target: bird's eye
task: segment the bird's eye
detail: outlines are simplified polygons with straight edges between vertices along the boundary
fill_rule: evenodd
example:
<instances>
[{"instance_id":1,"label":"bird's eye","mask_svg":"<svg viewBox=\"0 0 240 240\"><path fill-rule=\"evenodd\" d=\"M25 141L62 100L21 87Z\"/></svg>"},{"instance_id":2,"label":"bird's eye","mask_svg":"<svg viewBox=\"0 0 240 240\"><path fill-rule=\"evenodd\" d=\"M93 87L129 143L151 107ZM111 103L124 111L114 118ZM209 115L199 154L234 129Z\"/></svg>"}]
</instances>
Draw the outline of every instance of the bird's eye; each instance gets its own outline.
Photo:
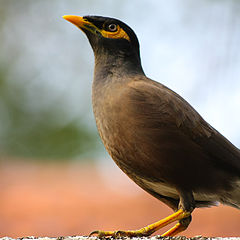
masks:
<instances>
[{"instance_id":1,"label":"bird's eye","mask_svg":"<svg viewBox=\"0 0 240 240\"><path fill-rule=\"evenodd\" d=\"M112 32L118 31L116 30L118 29L117 25L112 23L113 24L109 24L108 26L108 30Z\"/></svg>"}]
</instances>

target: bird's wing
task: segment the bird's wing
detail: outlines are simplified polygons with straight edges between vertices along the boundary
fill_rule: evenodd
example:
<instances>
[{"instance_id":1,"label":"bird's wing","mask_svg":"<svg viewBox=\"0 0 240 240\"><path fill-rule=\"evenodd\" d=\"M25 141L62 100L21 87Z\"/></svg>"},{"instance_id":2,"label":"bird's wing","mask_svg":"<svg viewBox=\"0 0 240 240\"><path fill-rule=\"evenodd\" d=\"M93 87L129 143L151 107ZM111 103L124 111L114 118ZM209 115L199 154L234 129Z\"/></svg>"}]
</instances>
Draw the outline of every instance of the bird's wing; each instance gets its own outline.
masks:
<instances>
[{"instance_id":1,"label":"bird's wing","mask_svg":"<svg viewBox=\"0 0 240 240\"><path fill-rule=\"evenodd\" d=\"M189 139L198 145L210 158L213 162L214 165L236 174L240 177L240 150L237 148L216 130L207 123L195 110L191 105L176 93L161 84L149 79L144 79L139 81L133 81L129 83L128 96L131 100L135 108L135 111L139 111L140 115L139 115L145 122L149 122L146 118L151 119L150 123L152 128L165 125L176 129L182 133Z\"/></svg>"}]
</instances>

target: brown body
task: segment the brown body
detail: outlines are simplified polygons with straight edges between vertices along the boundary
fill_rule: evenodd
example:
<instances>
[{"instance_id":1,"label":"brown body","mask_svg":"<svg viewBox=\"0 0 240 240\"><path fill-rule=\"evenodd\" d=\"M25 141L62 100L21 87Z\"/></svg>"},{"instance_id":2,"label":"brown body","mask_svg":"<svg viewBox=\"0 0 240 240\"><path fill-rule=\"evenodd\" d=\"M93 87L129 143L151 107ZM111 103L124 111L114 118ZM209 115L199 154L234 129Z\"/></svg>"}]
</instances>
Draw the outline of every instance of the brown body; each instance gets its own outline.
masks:
<instances>
[{"instance_id":1,"label":"brown body","mask_svg":"<svg viewBox=\"0 0 240 240\"><path fill-rule=\"evenodd\" d=\"M119 167L133 180L141 187L162 200L168 199L169 205L176 209L179 202L179 197L177 191L191 191L195 196L196 206L212 205L219 201L226 204L240 206L240 199L229 200L230 195L234 194L234 190L239 181L240 167L240 151L235 147L206 122L202 118L187 102L174 92L162 85L143 76L131 76L124 81L122 76L121 83L111 81L99 86L97 78L93 82L93 108L99 133L108 152Z\"/></svg>"}]
</instances>

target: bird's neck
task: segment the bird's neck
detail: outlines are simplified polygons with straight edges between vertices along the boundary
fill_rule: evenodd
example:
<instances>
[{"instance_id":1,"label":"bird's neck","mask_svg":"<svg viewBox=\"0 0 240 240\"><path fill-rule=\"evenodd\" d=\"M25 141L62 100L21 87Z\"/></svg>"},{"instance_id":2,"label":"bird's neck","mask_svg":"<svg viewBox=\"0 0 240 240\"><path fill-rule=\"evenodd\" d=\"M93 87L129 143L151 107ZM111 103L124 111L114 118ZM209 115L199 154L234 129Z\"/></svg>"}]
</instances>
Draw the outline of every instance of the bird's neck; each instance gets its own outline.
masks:
<instances>
[{"instance_id":1,"label":"bird's neck","mask_svg":"<svg viewBox=\"0 0 240 240\"><path fill-rule=\"evenodd\" d=\"M128 54L119 52L117 56L114 54L110 54L106 53L102 54L96 54L95 52L95 74L94 79L97 81L103 81L108 79L109 81L109 78L122 81L128 78L127 76L132 75L144 75L144 73L141 65L141 61L139 55L135 54ZM123 77L125 76L126 78Z\"/></svg>"}]
</instances>

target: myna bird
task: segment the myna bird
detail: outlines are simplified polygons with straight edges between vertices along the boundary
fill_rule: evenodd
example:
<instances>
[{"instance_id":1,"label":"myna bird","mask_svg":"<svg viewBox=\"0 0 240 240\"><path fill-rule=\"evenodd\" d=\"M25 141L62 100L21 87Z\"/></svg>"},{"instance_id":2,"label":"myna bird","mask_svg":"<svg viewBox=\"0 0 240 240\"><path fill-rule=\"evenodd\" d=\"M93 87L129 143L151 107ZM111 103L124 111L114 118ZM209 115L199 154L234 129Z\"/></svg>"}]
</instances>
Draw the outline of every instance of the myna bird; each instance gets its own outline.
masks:
<instances>
[{"instance_id":1,"label":"myna bird","mask_svg":"<svg viewBox=\"0 0 240 240\"><path fill-rule=\"evenodd\" d=\"M173 236L186 229L191 221L191 214L195 208L212 206L221 203L240 209L240 151L216 130L205 121L191 105L176 93L165 86L146 77L141 65L138 40L133 30L124 23L116 19L98 16L87 16L83 17L68 15L63 18L74 24L85 33L93 49L95 57L95 67L92 94L93 109L99 134L108 152L119 167L137 184L146 191L166 204L174 210L173 214L157 222L137 230L117 231L95 231L91 233L100 237L109 236L148 236L164 226L176 221L176 225L161 236Z\"/></svg>"}]
</instances>

